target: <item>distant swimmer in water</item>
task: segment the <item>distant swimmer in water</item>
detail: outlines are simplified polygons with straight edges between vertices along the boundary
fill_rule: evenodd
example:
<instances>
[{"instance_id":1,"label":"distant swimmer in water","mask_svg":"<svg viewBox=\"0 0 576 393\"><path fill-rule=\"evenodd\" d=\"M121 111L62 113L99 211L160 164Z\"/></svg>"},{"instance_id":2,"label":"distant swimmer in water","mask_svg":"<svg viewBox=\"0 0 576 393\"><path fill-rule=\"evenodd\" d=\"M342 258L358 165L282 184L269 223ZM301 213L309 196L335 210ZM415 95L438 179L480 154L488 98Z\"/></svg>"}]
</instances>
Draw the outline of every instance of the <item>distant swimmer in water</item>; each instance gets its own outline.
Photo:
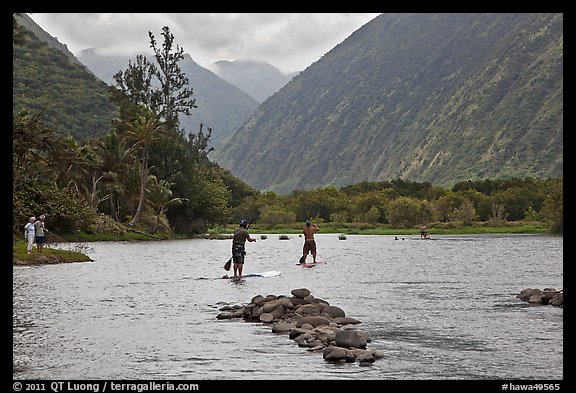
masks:
<instances>
[{"instance_id":1,"label":"distant swimmer in water","mask_svg":"<svg viewBox=\"0 0 576 393\"><path fill-rule=\"evenodd\" d=\"M421 225L420 230L420 235L421 239L422 239L426 238L427 234L425 225Z\"/></svg>"}]
</instances>

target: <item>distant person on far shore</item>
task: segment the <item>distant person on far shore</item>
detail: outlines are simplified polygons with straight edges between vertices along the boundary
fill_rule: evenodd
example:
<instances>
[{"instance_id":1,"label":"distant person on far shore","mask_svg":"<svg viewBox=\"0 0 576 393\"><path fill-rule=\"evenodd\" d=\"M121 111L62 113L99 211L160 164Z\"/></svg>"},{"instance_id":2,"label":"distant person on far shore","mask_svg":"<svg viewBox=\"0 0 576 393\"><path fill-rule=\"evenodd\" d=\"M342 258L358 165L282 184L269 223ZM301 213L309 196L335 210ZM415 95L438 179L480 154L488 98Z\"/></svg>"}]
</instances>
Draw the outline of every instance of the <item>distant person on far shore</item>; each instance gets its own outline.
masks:
<instances>
[{"instance_id":1,"label":"distant person on far shore","mask_svg":"<svg viewBox=\"0 0 576 393\"><path fill-rule=\"evenodd\" d=\"M29 221L24 227L24 235L27 240L27 254L30 254L34 244L35 238L35 226L34 226L36 219L33 215L32 217L30 217Z\"/></svg>"},{"instance_id":2,"label":"distant person on far shore","mask_svg":"<svg viewBox=\"0 0 576 393\"><path fill-rule=\"evenodd\" d=\"M43 250L45 239L45 235L48 231L45 227L45 215L40 215L38 220L34 223L35 231L35 241L37 246L37 250L40 254Z\"/></svg>"}]
</instances>

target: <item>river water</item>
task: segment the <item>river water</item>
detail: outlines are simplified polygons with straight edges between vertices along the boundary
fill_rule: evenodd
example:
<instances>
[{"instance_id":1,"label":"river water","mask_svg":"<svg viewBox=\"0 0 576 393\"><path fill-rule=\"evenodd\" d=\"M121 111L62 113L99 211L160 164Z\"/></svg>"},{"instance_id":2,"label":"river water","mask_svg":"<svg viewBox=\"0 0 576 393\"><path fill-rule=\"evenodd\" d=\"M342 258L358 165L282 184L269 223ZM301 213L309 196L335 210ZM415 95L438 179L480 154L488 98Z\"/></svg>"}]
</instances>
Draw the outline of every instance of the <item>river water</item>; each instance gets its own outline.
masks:
<instances>
[{"instance_id":1,"label":"river water","mask_svg":"<svg viewBox=\"0 0 576 393\"><path fill-rule=\"evenodd\" d=\"M279 276L247 278L240 282L222 279L224 263L230 258L231 241L205 239L139 242L93 242L77 245L95 261L89 262L28 267L13 266L13 379L122 379L257 380L280 379L476 380L505 379L563 380L563 309L555 306L531 306L515 297L524 287L563 289L563 237L540 235L447 235L421 241L417 235L394 241L394 236L349 235L341 241L336 234L317 234L318 259L328 263L309 268L297 266L303 239L297 235L281 241L278 235L268 235L265 240L254 234L259 241L247 244L245 273L280 271ZM367 349L380 349L386 356L367 367L355 363L333 364L323 361L321 352L308 352L285 335L275 334L265 324L215 318L224 304L246 304L256 295L289 295L294 288L308 288L313 295L343 309L347 315L363 322L356 327L372 337Z\"/></svg>"}]
</instances>

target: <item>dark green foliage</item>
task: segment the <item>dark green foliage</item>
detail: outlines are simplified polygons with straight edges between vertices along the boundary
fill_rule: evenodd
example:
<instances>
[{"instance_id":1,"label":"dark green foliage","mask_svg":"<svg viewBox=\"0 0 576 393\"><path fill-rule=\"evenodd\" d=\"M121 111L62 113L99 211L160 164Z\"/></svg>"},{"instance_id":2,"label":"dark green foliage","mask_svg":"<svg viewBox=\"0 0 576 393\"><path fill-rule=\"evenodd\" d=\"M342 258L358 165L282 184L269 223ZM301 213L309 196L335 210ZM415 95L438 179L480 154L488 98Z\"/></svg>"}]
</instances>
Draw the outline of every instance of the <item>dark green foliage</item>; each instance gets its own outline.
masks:
<instances>
[{"instance_id":1,"label":"dark green foliage","mask_svg":"<svg viewBox=\"0 0 576 393\"><path fill-rule=\"evenodd\" d=\"M37 217L42 214L46 214L46 227L50 230L56 233L60 232L73 233L81 229L85 229L92 225L95 219L94 212L85 201L80 200L66 190L59 188L54 185L44 184L39 185L32 183L19 189L13 193L13 230L17 233L22 232L24 226L28 221L29 217L33 216Z\"/></svg>"},{"instance_id":2,"label":"dark green foliage","mask_svg":"<svg viewBox=\"0 0 576 393\"><path fill-rule=\"evenodd\" d=\"M418 13L414 14L382 14L355 32L258 107L252 117L229 139L211 154L215 160L234 174L258 189L286 193L293 190L332 186L340 187L365 181L376 182L401 179L449 187L461 181L490 178L561 177L563 170L563 14L511 14L442 14Z\"/></svg>"},{"instance_id":3,"label":"dark green foliage","mask_svg":"<svg viewBox=\"0 0 576 393\"><path fill-rule=\"evenodd\" d=\"M230 205L239 204L242 197L257 193L238 179L234 179L227 173L208 159L211 129L204 133L201 125L197 133L188 133L185 137L179 128L178 114L188 115L195 106L187 80L175 63L182 59L182 51L176 45L176 52L172 53L173 38L166 27L162 32L166 42L156 53L157 67L141 56L117 77L119 88L111 89L111 97L121 110L120 115L110 126L115 127L101 136L78 141L72 136L64 136L50 126L51 113L48 107L38 111L23 110L13 114L13 207L13 229L17 232L30 215L46 214L52 228L57 231L75 232L79 231L92 232L101 230L101 214L108 214L111 222L121 222L134 226L143 218L141 228L156 233L160 228L185 232L205 232L207 225L227 223L230 216ZM29 66L38 68L35 63L47 59L73 79L83 79L86 75L58 51L37 40L31 40L29 46L40 52L46 52L46 57L31 57ZM64 95L63 100L76 110L91 112L85 101ZM60 126L73 112L59 106L54 108ZM36 87L39 81L31 76L27 79L29 86ZM172 220L166 225L165 216ZM147 108L157 110L151 113ZM153 48L155 43L151 35Z\"/></svg>"}]
</instances>

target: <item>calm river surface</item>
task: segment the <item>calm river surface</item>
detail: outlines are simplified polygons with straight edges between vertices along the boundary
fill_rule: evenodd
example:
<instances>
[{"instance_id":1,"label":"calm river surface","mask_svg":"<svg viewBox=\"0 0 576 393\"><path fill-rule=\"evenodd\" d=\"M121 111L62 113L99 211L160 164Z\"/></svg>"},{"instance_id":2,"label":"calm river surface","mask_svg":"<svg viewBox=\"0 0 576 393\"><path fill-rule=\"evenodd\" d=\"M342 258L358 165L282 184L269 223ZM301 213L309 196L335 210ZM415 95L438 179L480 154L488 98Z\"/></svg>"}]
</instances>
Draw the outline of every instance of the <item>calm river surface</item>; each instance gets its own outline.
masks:
<instances>
[{"instance_id":1,"label":"calm river surface","mask_svg":"<svg viewBox=\"0 0 576 393\"><path fill-rule=\"evenodd\" d=\"M416 235L395 242L394 236L348 235L346 240L339 240L337 234L317 235L318 259L328 263L310 268L296 266L304 240L296 234L283 241L276 235L267 235L266 241L253 234L259 241L247 244L245 273L281 271L279 277L247 278L240 283L218 278L227 272L222 267L230 256L231 240L187 240L139 242L94 242L81 244L93 262L13 268L13 379L171 379L214 380L315 379L448 380L524 379L563 380L563 308L551 306L531 306L515 297L524 287L563 289L563 237L540 235L446 235L420 241ZM347 315L363 322L357 327L370 335L369 349L381 349L386 356L367 367L357 363L331 364L324 361L321 352L308 352L286 336L272 333L269 326L237 320L216 320L223 304L248 303L254 295L289 295L292 288L308 288L313 295L343 309Z\"/></svg>"}]
</instances>

